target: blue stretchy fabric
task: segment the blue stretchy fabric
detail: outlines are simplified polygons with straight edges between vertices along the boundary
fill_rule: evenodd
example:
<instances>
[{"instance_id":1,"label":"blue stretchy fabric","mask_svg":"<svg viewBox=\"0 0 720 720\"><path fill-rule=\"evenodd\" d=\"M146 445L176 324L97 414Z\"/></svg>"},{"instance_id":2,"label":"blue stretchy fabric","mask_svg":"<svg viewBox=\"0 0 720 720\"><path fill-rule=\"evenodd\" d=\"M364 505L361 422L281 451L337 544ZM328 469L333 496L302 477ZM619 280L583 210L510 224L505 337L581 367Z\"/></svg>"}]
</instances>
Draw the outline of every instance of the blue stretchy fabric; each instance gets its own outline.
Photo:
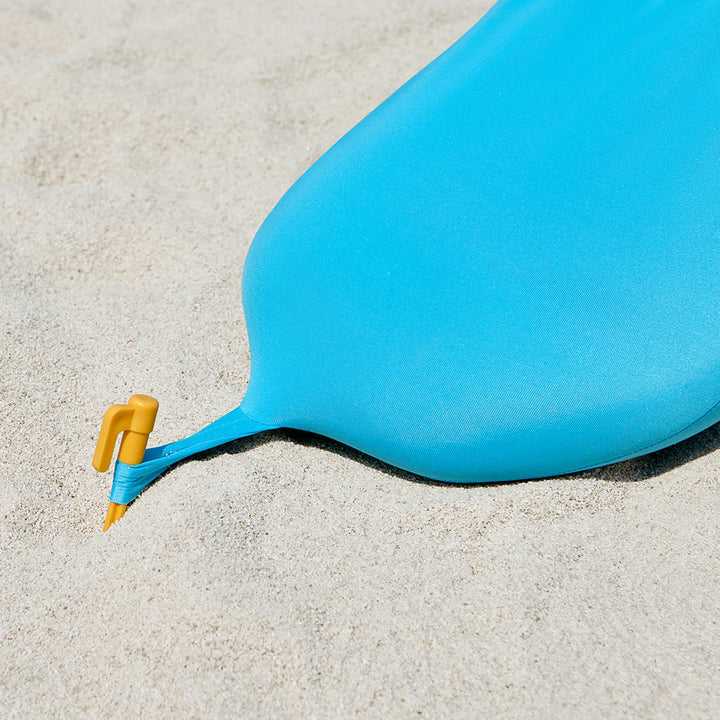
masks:
<instances>
[{"instance_id":1,"label":"blue stretchy fabric","mask_svg":"<svg viewBox=\"0 0 720 720\"><path fill-rule=\"evenodd\" d=\"M250 420L240 408L237 408L189 437L185 439L147 450L142 463L137 465L129 465L120 461L115 464L113 483L109 501L120 504L127 504L137 497L141 492L167 469L183 459L234 440L273 428L267 425Z\"/></svg>"},{"instance_id":2,"label":"blue stretchy fabric","mask_svg":"<svg viewBox=\"0 0 720 720\"><path fill-rule=\"evenodd\" d=\"M635 0L501 0L475 27L340 140L284 196L259 230L248 255L243 276L243 300L252 354L252 373L242 412L260 427L291 427L327 435L399 467L431 478L459 482L501 481L566 473L639 455L688 437L720 420L720 38L720 5L717 1ZM139 486L176 456L162 452L134 470L120 468L121 481Z\"/></svg>"}]
</instances>

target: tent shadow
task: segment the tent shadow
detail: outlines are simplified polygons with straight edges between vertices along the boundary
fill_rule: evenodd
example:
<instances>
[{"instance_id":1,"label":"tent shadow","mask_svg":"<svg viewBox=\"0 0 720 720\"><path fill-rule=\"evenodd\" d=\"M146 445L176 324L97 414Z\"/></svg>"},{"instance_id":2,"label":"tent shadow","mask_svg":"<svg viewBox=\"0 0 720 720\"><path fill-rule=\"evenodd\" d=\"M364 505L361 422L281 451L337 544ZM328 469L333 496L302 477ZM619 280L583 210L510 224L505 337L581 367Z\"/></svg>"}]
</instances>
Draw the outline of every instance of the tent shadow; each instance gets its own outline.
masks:
<instances>
[{"instance_id":1,"label":"tent shadow","mask_svg":"<svg viewBox=\"0 0 720 720\"><path fill-rule=\"evenodd\" d=\"M720 449L720 422L706 430L683 441L658 451L639 457L581 473L578 475L595 477L601 480L616 482L631 482L642 481L657 477L714 452Z\"/></svg>"},{"instance_id":2,"label":"tent shadow","mask_svg":"<svg viewBox=\"0 0 720 720\"><path fill-rule=\"evenodd\" d=\"M297 430L279 429L240 439L180 462L178 466L190 461L204 461L226 453L233 454L244 453L267 443L279 441L326 450L392 477L430 486L467 488L501 484L505 485L540 481L545 478L498 483L448 483L429 479L395 467L342 443L320 435ZM706 430L682 442L647 455L606 466L561 476L563 479L590 478L611 482L639 482L661 475L720 449L720 422Z\"/></svg>"}]
</instances>

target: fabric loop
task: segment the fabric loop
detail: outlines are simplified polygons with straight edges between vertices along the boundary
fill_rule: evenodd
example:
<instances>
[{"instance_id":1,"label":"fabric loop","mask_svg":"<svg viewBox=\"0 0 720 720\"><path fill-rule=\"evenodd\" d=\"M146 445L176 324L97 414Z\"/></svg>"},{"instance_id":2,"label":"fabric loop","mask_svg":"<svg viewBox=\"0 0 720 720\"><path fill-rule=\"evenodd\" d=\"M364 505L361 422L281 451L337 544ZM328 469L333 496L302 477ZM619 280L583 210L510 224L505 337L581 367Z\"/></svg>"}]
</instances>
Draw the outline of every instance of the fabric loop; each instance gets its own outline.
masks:
<instances>
[{"instance_id":1,"label":"fabric loop","mask_svg":"<svg viewBox=\"0 0 720 720\"><path fill-rule=\"evenodd\" d=\"M239 407L192 435L182 440L149 449L145 453L143 462L137 465L129 465L120 461L116 462L112 487L109 501L119 504L128 504L168 468L174 464L188 457L237 439L278 427L258 422L250 418Z\"/></svg>"}]
</instances>

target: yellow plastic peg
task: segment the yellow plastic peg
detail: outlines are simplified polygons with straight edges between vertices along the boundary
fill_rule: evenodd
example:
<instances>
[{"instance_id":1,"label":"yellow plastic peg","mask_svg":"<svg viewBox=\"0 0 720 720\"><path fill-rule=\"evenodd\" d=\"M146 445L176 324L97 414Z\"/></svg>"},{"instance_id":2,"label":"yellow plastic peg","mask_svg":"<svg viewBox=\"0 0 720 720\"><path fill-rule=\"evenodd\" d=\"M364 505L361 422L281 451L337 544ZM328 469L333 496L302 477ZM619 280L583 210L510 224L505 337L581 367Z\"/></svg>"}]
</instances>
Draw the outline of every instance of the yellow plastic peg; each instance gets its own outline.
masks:
<instances>
[{"instance_id":1,"label":"yellow plastic peg","mask_svg":"<svg viewBox=\"0 0 720 720\"><path fill-rule=\"evenodd\" d=\"M132 466L142 462L150 433L153 429L159 405L158 401L150 396L138 394L132 396L126 405L112 405L104 415L92 464L97 471L104 472L109 469L118 434L123 433L117 460ZM105 531L125 514L127 506L110 502L103 529Z\"/></svg>"}]
</instances>

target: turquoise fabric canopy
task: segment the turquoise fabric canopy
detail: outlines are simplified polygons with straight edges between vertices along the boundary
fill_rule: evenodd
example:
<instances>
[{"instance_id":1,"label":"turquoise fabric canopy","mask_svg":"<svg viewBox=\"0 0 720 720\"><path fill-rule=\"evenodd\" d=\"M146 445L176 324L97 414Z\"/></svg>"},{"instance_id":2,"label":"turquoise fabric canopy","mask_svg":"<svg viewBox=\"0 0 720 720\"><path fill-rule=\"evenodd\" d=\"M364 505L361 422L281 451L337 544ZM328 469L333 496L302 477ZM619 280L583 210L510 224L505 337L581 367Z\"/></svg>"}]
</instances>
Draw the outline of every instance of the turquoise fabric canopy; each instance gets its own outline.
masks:
<instances>
[{"instance_id":1,"label":"turquoise fabric canopy","mask_svg":"<svg viewBox=\"0 0 720 720\"><path fill-rule=\"evenodd\" d=\"M115 502L127 502L168 465L201 449L267 428L290 427L326 435L399 467L434 479L456 482L503 481L567 473L643 454L686 438L720 419L720 2L625 0L501 0L473 29L348 133L298 180L265 221L251 247L243 274L243 300L252 354L251 380L242 406L198 437L149 451L141 466L118 466Z\"/></svg>"}]
</instances>

